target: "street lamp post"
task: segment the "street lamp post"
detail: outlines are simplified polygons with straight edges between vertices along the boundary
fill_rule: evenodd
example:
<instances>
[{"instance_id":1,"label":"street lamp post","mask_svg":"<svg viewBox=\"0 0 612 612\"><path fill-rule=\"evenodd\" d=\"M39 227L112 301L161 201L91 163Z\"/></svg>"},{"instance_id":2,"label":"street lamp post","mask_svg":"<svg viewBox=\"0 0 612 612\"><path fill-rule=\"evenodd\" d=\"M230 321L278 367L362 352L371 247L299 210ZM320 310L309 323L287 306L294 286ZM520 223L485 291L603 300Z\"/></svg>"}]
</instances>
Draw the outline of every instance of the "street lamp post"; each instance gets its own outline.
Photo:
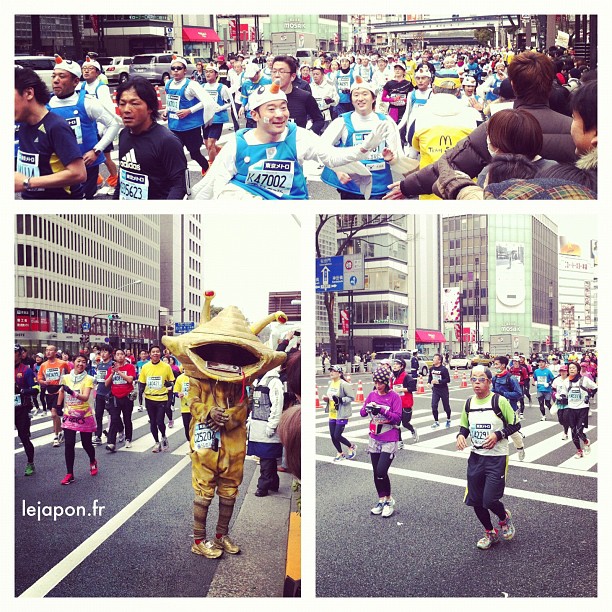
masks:
<instances>
[{"instance_id":1,"label":"street lamp post","mask_svg":"<svg viewBox=\"0 0 612 612\"><path fill-rule=\"evenodd\" d=\"M479 258L475 258L475 323L475 327L477 347L477 352L480 353L481 351L480 334L480 292L479 273L480 267L479 262Z\"/></svg>"},{"instance_id":2,"label":"street lamp post","mask_svg":"<svg viewBox=\"0 0 612 612\"><path fill-rule=\"evenodd\" d=\"M581 345L580 343L581 329L580 320L581 318L579 314L577 317L578 321L577 328L577 347L578 349Z\"/></svg>"},{"instance_id":3,"label":"street lamp post","mask_svg":"<svg viewBox=\"0 0 612 612\"><path fill-rule=\"evenodd\" d=\"M549 352L552 352L553 348L553 283L551 280L549 283Z\"/></svg>"},{"instance_id":4,"label":"street lamp post","mask_svg":"<svg viewBox=\"0 0 612 612\"><path fill-rule=\"evenodd\" d=\"M459 298L459 304L460 326L460 356L463 357L464 355L464 349L463 326L463 281L462 278L459 282L459 291L460 289Z\"/></svg>"},{"instance_id":5,"label":"street lamp post","mask_svg":"<svg viewBox=\"0 0 612 612\"><path fill-rule=\"evenodd\" d=\"M117 306L117 292L120 290L133 285L141 284L143 280L139 279L117 287L113 290L113 294L115 298L115 306ZM118 308L112 309L110 303L112 298L111 294L107 294L109 298L108 310L112 311L113 313L117 312ZM107 319L107 336L110 340L110 319Z\"/></svg>"}]
</instances>

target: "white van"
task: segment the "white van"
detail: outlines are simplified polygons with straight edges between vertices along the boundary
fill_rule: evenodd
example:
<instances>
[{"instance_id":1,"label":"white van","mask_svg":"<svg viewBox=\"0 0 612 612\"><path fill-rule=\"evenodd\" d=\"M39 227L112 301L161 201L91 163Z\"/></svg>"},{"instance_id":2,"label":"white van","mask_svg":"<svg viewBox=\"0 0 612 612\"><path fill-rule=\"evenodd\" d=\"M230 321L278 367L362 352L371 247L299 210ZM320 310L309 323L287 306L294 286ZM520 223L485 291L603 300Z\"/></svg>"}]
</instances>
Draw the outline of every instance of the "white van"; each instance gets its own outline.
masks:
<instances>
[{"instance_id":1,"label":"white van","mask_svg":"<svg viewBox=\"0 0 612 612\"><path fill-rule=\"evenodd\" d=\"M319 51L314 48L299 48L296 52L296 58L298 62L299 66L306 65L312 66L314 62L319 56Z\"/></svg>"}]
</instances>

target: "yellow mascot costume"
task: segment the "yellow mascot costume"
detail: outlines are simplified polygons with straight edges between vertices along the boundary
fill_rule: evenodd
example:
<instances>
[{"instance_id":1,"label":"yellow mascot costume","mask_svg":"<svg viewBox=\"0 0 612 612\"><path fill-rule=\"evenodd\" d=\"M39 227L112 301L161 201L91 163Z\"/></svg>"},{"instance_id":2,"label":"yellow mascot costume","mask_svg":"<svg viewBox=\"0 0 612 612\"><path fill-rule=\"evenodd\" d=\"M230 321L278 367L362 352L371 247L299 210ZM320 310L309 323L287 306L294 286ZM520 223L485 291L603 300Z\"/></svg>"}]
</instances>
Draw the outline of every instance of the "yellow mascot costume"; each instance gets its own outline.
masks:
<instances>
[{"instance_id":1,"label":"yellow mascot costume","mask_svg":"<svg viewBox=\"0 0 612 612\"><path fill-rule=\"evenodd\" d=\"M246 448L247 386L255 379L284 362L287 354L268 348L256 335L272 322L286 323L287 316L279 311L250 326L239 309L233 306L226 307L215 317L211 319L210 304L215 294L207 291L200 325L191 332L177 337L164 336L161 341L181 362L190 380L188 403L192 417L190 425L190 440L192 464L192 483L195 491L194 508L194 541L191 552L210 558L218 558L225 551L234 555L241 550L228 536L228 528L239 487L242 481ZM206 517L216 489L219 500L219 516L214 539L206 541Z\"/></svg>"}]
</instances>

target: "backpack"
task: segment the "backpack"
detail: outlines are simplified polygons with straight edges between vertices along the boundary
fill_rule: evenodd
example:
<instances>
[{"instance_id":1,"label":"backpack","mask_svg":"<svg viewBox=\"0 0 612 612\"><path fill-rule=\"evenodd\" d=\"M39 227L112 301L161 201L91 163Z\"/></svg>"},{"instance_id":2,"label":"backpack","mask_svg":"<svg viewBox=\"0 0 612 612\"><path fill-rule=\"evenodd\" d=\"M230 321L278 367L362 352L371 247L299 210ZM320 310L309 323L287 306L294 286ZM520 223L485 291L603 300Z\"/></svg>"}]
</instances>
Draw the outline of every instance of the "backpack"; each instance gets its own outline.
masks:
<instances>
[{"instance_id":1,"label":"backpack","mask_svg":"<svg viewBox=\"0 0 612 612\"><path fill-rule=\"evenodd\" d=\"M492 408L496 416L501 419L505 427L509 424L501 411L499 407L499 394L494 393L491 403ZM469 416L471 400L471 397L468 397L465 404L465 411Z\"/></svg>"},{"instance_id":2,"label":"backpack","mask_svg":"<svg viewBox=\"0 0 612 612\"><path fill-rule=\"evenodd\" d=\"M253 389L253 393L250 404L249 409L252 419L255 420L267 421L270 415L272 403L270 397L270 388L266 385L258 384Z\"/></svg>"}]
</instances>

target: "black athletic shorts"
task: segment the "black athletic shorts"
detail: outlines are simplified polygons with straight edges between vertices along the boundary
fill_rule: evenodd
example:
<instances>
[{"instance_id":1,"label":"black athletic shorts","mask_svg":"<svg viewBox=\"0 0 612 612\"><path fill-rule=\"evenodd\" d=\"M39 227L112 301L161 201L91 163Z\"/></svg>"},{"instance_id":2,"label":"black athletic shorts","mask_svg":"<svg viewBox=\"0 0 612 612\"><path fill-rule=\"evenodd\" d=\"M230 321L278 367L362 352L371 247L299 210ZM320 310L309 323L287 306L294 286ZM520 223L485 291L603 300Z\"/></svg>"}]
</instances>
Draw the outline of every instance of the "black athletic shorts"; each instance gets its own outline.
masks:
<instances>
[{"instance_id":1,"label":"black athletic shorts","mask_svg":"<svg viewBox=\"0 0 612 612\"><path fill-rule=\"evenodd\" d=\"M467 486L464 500L467 505L488 508L492 502L501 500L504 492L508 461L508 455L481 455L472 451L468 460L467 475Z\"/></svg>"},{"instance_id":2,"label":"black athletic shorts","mask_svg":"<svg viewBox=\"0 0 612 612\"><path fill-rule=\"evenodd\" d=\"M223 125L221 122L216 124L211 124L205 127L203 132L204 140L209 138L217 140L219 139L222 133Z\"/></svg>"}]
</instances>

